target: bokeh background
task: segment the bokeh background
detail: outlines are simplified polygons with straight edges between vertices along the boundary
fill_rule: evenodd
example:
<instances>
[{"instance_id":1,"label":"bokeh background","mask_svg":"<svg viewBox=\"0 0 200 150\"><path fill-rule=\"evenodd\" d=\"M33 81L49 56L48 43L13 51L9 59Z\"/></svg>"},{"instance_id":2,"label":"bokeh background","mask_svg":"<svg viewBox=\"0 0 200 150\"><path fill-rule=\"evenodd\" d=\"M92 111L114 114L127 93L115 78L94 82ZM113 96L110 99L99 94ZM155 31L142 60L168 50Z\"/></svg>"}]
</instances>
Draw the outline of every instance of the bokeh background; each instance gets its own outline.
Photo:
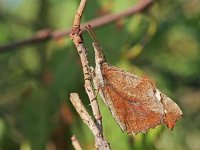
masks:
<instances>
[{"instance_id":1,"label":"bokeh background","mask_svg":"<svg viewBox=\"0 0 200 150\"><path fill-rule=\"evenodd\" d=\"M140 134L133 136L124 134L112 118L110 113L102 102L99 97L99 101L102 113L105 136L111 144L112 149L117 150L140 150L144 149L153 150L200 150L200 144L200 31L200 0L154 0L153 5L141 13L136 14L128 18L118 20L108 25L95 29L101 43L102 43L107 60L114 65L143 77L147 77L154 81L159 89L176 101L181 108L184 114L183 118L179 120L173 132L163 126L152 129L146 134ZM84 149L94 149L94 139L88 128L83 124L69 100L69 92L75 92L79 93L87 109L91 112L90 106L87 96L84 91L82 71L78 54L71 40L67 36L59 39L48 41L8 50L0 53L0 150L68 150L73 149L70 138L74 133ZM69 28L71 27L75 13L80 0L0 0L0 46L31 37L38 31L46 28L54 30ZM139 1L135 0L102 0L96 1L88 0L85 12L84 11L83 22L93 19L104 14L121 12L134 5ZM88 56L92 66L94 66L94 54L91 45L92 41L88 34L84 33L85 44L88 49Z\"/></svg>"}]
</instances>

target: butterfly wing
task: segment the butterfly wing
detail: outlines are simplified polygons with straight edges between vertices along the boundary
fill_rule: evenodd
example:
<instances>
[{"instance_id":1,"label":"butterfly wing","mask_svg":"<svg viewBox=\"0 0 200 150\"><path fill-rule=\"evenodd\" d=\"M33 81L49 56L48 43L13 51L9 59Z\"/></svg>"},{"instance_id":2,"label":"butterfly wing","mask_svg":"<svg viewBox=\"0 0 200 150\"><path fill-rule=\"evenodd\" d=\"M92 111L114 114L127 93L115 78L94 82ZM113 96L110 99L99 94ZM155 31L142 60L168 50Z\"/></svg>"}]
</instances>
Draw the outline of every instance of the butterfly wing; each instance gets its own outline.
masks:
<instances>
[{"instance_id":1,"label":"butterfly wing","mask_svg":"<svg viewBox=\"0 0 200 150\"><path fill-rule=\"evenodd\" d=\"M156 89L150 80L144 79L130 73L121 70L115 67L112 67L105 63L101 65L101 75L104 83L100 85L100 91L103 98L105 102L111 111L113 116L118 123L121 128L124 132L131 133L146 132L149 128L153 128L158 125L165 123L169 127L175 126L175 121L177 120L177 116L180 116L180 112L174 111L176 109L180 110L178 106L170 99ZM173 106L175 104L176 106L170 110L166 110L165 107L171 105ZM173 112L178 112L172 117L166 117L166 112L168 112L168 116L172 116ZM163 98L166 105L162 105ZM168 123L169 121L173 123Z\"/></svg>"}]
</instances>

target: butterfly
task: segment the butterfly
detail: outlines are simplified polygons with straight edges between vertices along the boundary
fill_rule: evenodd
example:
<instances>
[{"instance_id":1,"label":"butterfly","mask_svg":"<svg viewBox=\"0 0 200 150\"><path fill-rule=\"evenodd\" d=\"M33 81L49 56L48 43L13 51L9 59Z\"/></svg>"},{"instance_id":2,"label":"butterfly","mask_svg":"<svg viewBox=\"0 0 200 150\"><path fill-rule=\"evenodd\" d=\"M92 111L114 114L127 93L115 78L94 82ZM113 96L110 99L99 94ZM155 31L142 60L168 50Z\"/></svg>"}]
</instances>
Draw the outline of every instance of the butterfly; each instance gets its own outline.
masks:
<instances>
[{"instance_id":1,"label":"butterfly","mask_svg":"<svg viewBox=\"0 0 200 150\"><path fill-rule=\"evenodd\" d=\"M175 125L177 120L182 117L183 113L177 104L158 89L155 86L149 79L144 79L134 74L125 71L116 67L112 66L108 64L105 57L101 46L94 32L90 26L86 26L87 29L94 40L93 44L95 55L95 62L96 66L95 68L94 83L98 90L104 102L112 113L112 115L124 133L135 134L141 132L147 132L147 130L163 124L172 130Z\"/></svg>"}]
</instances>

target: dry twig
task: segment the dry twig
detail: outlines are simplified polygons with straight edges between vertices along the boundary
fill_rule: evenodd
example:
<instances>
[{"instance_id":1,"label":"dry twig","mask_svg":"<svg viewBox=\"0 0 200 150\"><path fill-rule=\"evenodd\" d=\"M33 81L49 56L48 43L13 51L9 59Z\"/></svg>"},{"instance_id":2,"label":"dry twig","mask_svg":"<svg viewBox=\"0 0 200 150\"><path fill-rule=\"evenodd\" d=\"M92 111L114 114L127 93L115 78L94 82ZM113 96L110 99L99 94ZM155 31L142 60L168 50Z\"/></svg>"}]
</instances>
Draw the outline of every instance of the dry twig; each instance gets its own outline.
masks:
<instances>
[{"instance_id":1,"label":"dry twig","mask_svg":"<svg viewBox=\"0 0 200 150\"><path fill-rule=\"evenodd\" d=\"M76 150L82 150L81 146L78 140L74 134L71 138L72 144L75 149Z\"/></svg>"},{"instance_id":2,"label":"dry twig","mask_svg":"<svg viewBox=\"0 0 200 150\"><path fill-rule=\"evenodd\" d=\"M95 93L93 89L92 80L91 74L92 74L90 69L88 60L87 59L87 54L85 46L84 48L81 32L80 25L80 21L84 7L85 6L81 6L86 4L83 3L87 1L86 0L82 0L75 16L75 18L71 33L71 37L76 47L80 57L82 66L83 67L83 71L85 83L85 89L89 98L94 116L97 122L99 127L103 126L102 125L101 120L101 116L98 105L96 99Z\"/></svg>"},{"instance_id":3,"label":"dry twig","mask_svg":"<svg viewBox=\"0 0 200 150\"><path fill-rule=\"evenodd\" d=\"M76 109L76 110L85 124L89 127L90 130L93 134L95 138L96 144L97 149L102 150L110 150L109 144L108 143L101 133L101 132L98 128L93 120L85 108L80 99L77 93L71 93L70 95L70 99L73 105Z\"/></svg>"},{"instance_id":4,"label":"dry twig","mask_svg":"<svg viewBox=\"0 0 200 150\"><path fill-rule=\"evenodd\" d=\"M93 88L92 81L91 72L87 58L86 48L84 47L81 32L80 25L82 14L86 4L86 0L81 0L79 7L75 16L74 22L70 36L74 43L79 54L83 70L84 77L85 83L85 89L90 101L92 109L93 114L96 122L93 121L90 115L89 115L79 99L78 94L73 93L70 95L70 99L72 102L75 108L83 120L89 128L94 135L95 137L96 145L97 149L108 150L110 149L109 145L105 138L103 137L102 124L102 119L99 108Z\"/></svg>"}]
</instances>

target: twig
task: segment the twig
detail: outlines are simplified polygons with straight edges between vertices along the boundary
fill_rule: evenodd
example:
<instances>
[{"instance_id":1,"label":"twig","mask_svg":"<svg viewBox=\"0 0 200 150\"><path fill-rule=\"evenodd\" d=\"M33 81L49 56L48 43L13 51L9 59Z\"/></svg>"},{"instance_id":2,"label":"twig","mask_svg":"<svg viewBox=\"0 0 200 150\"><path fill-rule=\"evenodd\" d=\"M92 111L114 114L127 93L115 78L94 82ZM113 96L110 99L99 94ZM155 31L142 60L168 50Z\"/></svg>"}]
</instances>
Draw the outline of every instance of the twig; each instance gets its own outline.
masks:
<instances>
[{"instance_id":1,"label":"twig","mask_svg":"<svg viewBox=\"0 0 200 150\"><path fill-rule=\"evenodd\" d=\"M74 107L80 116L84 123L88 126L90 130L93 134L95 138L96 143L96 147L100 150L110 150L110 148L108 143L104 138L100 131L91 117L83 105L77 93L71 93L70 95L70 99Z\"/></svg>"},{"instance_id":2,"label":"twig","mask_svg":"<svg viewBox=\"0 0 200 150\"><path fill-rule=\"evenodd\" d=\"M86 2L86 0L82 0L79 7L76 15L75 16L74 24L70 35L76 47L80 57L83 69L85 84L84 86L88 96L91 103L92 110L95 118L97 122L97 124L100 128L101 131L102 129L102 121L101 115L99 109L99 107L97 103L95 93L93 89L91 74L92 74L90 69L88 60L87 59L87 54L86 49L83 44L82 35L81 37L80 21L82 14L83 10L78 10L84 8L85 4L82 2ZM83 4L84 6L82 6Z\"/></svg>"},{"instance_id":3,"label":"twig","mask_svg":"<svg viewBox=\"0 0 200 150\"><path fill-rule=\"evenodd\" d=\"M140 0L140 2L136 5L132 7L129 9L117 14L109 14L92 20L85 23L81 25L81 30L85 32L85 28L84 27L89 24L94 28L98 28L99 27L110 23L114 21L122 18L127 17L134 14L144 10L145 9L154 1L152 0ZM4 52L8 50L13 50L17 48L31 44L33 44L46 41L50 39L57 39L62 37L65 36L71 32L71 27L70 29L64 30L50 31L52 30L46 29L42 30L37 33L37 34L30 38L17 42L2 46L0 46L0 52Z\"/></svg>"},{"instance_id":4,"label":"twig","mask_svg":"<svg viewBox=\"0 0 200 150\"><path fill-rule=\"evenodd\" d=\"M71 138L72 144L75 149L76 150L82 150L81 146L78 140L74 134Z\"/></svg>"},{"instance_id":5,"label":"twig","mask_svg":"<svg viewBox=\"0 0 200 150\"><path fill-rule=\"evenodd\" d=\"M100 134L99 130L96 125L95 123L85 108L82 103L80 99L78 94L76 93L71 93L70 95L70 99L73 105L76 109L78 113L83 121L89 128L93 134L95 136L99 134Z\"/></svg>"},{"instance_id":6,"label":"twig","mask_svg":"<svg viewBox=\"0 0 200 150\"><path fill-rule=\"evenodd\" d=\"M82 104L77 94L71 94L71 98L70 96L71 101L76 100L76 103L78 100L78 104L76 105L73 104L74 106L85 123L86 123L94 135L95 136L96 146L99 149L105 150L109 150L110 148L108 143L104 137L103 138L102 119L99 108L96 98L94 90L93 91L92 76L91 78L92 73L90 69L88 59L87 61L87 56L86 49L83 44L83 41L81 33L80 25L82 14L86 4L86 0L81 0L79 7L75 16L74 22L70 36L74 43L79 54L83 70L84 77L85 83L84 85L85 89L90 101L93 114L96 122L93 121ZM85 112L84 115L83 117L82 115L84 114L81 112ZM80 107L81 108L80 113L79 111ZM86 118L88 120L84 120ZM83 118L84 116L86 117L84 118Z\"/></svg>"}]
</instances>

